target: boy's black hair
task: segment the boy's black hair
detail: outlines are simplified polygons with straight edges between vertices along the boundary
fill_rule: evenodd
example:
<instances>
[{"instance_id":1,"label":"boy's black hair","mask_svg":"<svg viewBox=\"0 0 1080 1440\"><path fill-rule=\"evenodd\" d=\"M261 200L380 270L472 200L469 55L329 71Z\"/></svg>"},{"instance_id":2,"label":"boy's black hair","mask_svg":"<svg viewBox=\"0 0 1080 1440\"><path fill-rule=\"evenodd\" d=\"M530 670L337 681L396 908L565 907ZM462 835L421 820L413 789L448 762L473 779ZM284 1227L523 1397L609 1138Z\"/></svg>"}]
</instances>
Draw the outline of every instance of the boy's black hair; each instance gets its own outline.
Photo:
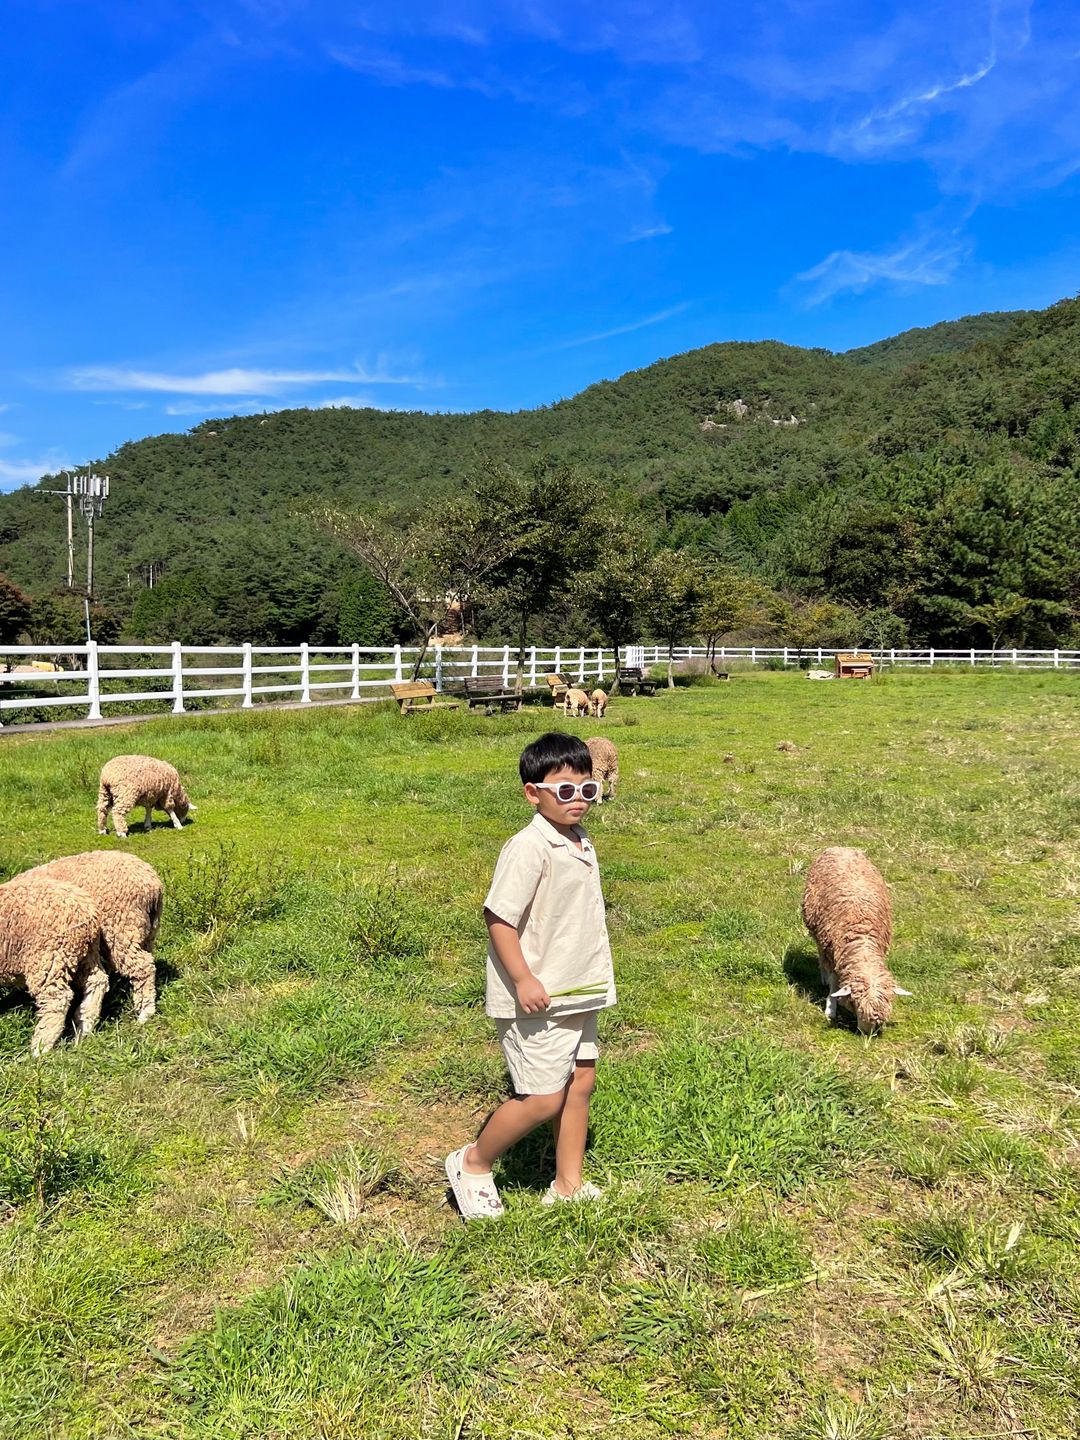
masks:
<instances>
[{"instance_id":1,"label":"boy's black hair","mask_svg":"<svg viewBox=\"0 0 1080 1440\"><path fill-rule=\"evenodd\" d=\"M576 774L592 776L592 757L585 743L577 736L559 732L547 732L526 746L520 757L519 772L523 784L542 782L551 771L566 767Z\"/></svg>"}]
</instances>

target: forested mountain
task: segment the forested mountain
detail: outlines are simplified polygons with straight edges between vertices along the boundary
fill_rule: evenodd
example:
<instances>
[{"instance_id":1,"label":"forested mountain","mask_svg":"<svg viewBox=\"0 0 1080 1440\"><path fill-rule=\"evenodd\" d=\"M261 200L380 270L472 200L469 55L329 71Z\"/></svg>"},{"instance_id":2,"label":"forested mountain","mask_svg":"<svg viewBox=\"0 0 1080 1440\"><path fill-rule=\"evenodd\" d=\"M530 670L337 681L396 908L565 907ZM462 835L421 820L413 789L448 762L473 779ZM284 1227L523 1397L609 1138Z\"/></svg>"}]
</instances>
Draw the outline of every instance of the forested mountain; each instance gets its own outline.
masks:
<instances>
[{"instance_id":1,"label":"forested mountain","mask_svg":"<svg viewBox=\"0 0 1080 1440\"><path fill-rule=\"evenodd\" d=\"M1044 311L985 315L923 329L841 355L769 342L717 344L678 355L535 411L454 415L342 409L297 410L208 421L191 431L128 443L98 463L112 475L112 494L97 536L98 595L131 634L190 640L376 640L393 633L395 614L364 569L302 516L315 501L344 507L425 506L498 465L521 473L565 465L597 481L654 545L681 549L796 596L824 597L853 610L890 611L915 642L1075 643L1080 591L1080 302L1068 299ZM0 499L0 570L50 612L47 594L63 580L61 507L26 488Z\"/></svg>"}]
</instances>

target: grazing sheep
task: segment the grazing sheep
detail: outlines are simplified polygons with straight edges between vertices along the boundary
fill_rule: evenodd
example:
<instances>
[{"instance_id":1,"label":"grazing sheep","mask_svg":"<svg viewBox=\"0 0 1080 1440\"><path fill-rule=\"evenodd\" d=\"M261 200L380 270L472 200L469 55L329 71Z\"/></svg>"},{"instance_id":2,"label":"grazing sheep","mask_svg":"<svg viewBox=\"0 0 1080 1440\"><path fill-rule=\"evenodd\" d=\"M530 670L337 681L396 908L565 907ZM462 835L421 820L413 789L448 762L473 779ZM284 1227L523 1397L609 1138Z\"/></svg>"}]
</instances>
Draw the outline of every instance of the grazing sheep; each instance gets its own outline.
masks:
<instances>
[{"instance_id":1,"label":"grazing sheep","mask_svg":"<svg viewBox=\"0 0 1080 1440\"><path fill-rule=\"evenodd\" d=\"M82 995L76 1014L76 1038L91 1032L97 1023L108 982L99 954L100 920L91 896L76 886L39 875L20 875L0 886L0 983L24 985L34 1000L39 1018L31 1040L31 1053L35 1056L50 1052L62 1034L77 988Z\"/></svg>"},{"instance_id":2,"label":"grazing sheep","mask_svg":"<svg viewBox=\"0 0 1080 1440\"><path fill-rule=\"evenodd\" d=\"M597 688L592 691L589 697L590 705L590 713L597 718L604 718L608 702L608 695L603 689Z\"/></svg>"},{"instance_id":3,"label":"grazing sheep","mask_svg":"<svg viewBox=\"0 0 1080 1440\"><path fill-rule=\"evenodd\" d=\"M590 711L590 702L588 693L581 689L572 687L567 690L563 702L564 714L579 716L587 715Z\"/></svg>"},{"instance_id":4,"label":"grazing sheep","mask_svg":"<svg viewBox=\"0 0 1080 1440\"><path fill-rule=\"evenodd\" d=\"M156 1013L156 973L153 948L162 915L163 885L154 867L133 855L114 851L96 851L60 858L26 873L76 884L92 898L98 910L101 929L101 956L106 968L131 981L137 1023L144 1023Z\"/></svg>"},{"instance_id":5,"label":"grazing sheep","mask_svg":"<svg viewBox=\"0 0 1080 1440\"><path fill-rule=\"evenodd\" d=\"M802 906L803 919L818 948L822 980L830 989L825 1012L828 1019L835 1020L839 1000L854 1011L860 1032L868 1035L879 1029L889 1020L895 996L912 993L897 986L885 960L892 939L892 913L889 891L880 873L860 849L831 846L815 859L808 872Z\"/></svg>"},{"instance_id":6,"label":"grazing sheep","mask_svg":"<svg viewBox=\"0 0 1080 1440\"><path fill-rule=\"evenodd\" d=\"M102 769L97 808L98 834L106 834L109 809L113 810L117 837L125 839L128 833L126 819L128 812L138 804L144 807L144 831L150 831L153 809L166 811L175 828L180 829L189 811L196 808L189 800L176 769L167 762L145 756L123 755L109 760Z\"/></svg>"},{"instance_id":7,"label":"grazing sheep","mask_svg":"<svg viewBox=\"0 0 1080 1440\"><path fill-rule=\"evenodd\" d=\"M608 787L608 795L613 799L618 779L618 755L615 745L608 739L601 737L593 737L584 741L592 758L592 777L601 782L600 792L597 798L597 804L603 804L605 781Z\"/></svg>"}]
</instances>

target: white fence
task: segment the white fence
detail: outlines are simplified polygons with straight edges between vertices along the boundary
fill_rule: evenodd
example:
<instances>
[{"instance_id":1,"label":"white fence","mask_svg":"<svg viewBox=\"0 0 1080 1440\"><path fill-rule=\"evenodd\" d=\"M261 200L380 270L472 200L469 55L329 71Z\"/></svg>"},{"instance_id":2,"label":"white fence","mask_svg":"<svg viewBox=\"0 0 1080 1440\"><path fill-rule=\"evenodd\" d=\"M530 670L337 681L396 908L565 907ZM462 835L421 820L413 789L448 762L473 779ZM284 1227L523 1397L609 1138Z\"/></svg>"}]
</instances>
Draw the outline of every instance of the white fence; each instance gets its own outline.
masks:
<instances>
[{"instance_id":1,"label":"white fence","mask_svg":"<svg viewBox=\"0 0 1080 1440\"><path fill-rule=\"evenodd\" d=\"M177 643L155 646L0 646L0 713L81 707L87 719L99 720L110 705L157 704L177 715L211 702L248 708L271 699L309 703L320 698L347 701L386 698L391 682L410 677L417 651L406 647L342 647L188 646ZM890 649L871 651L880 666L927 667L949 665L1068 669L1080 673L1080 651ZM560 646L525 650L522 681L528 688L543 684L543 675L557 671L570 681L602 683L615 677L615 652L594 647ZM441 689L466 676L496 676L509 685L519 668L516 647L472 647L430 650L421 672ZM830 663L837 651L825 647L717 647L714 659L720 669L734 661L789 667ZM666 647L637 645L623 650L623 664L649 666L666 664ZM701 646L681 646L674 650L675 663L704 662L708 652ZM31 668L34 663L64 667L52 670Z\"/></svg>"},{"instance_id":2,"label":"white fence","mask_svg":"<svg viewBox=\"0 0 1080 1440\"><path fill-rule=\"evenodd\" d=\"M0 646L0 713L84 706L87 720L103 719L103 707L144 702L168 706L174 715L213 701L249 708L267 700L310 702L319 698L346 701L387 698L390 683L411 677L418 651L408 647L343 647L189 646L178 643L146 647L90 644L78 646ZM466 676L494 676L511 685L519 666L516 647L472 647L429 650L420 673L440 688ZM593 647L531 647L525 651L523 683L532 688L546 674L557 670L572 680L601 682L614 676L614 652ZM62 668L32 668L35 664Z\"/></svg>"}]
</instances>

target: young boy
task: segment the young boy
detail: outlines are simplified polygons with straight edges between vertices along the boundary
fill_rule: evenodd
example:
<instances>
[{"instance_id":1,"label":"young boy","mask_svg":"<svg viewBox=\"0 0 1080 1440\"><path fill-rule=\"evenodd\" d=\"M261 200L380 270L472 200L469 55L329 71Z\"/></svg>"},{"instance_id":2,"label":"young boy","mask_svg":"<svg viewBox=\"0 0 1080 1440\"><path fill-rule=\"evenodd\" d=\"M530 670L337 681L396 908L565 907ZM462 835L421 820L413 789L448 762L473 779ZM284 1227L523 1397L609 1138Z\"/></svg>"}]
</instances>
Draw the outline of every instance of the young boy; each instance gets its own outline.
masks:
<instances>
[{"instance_id":1,"label":"young boy","mask_svg":"<svg viewBox=\"0 0 1080 1440\"><path fill-rule=\"evenodd\" d=\"M485 1012L494 1019L515 1092L487 1121L476 1142L447 1156L446 1171L463 1219L501 1216L504 1210L491 1173L494 1162L519 1140L550 1119L554 1126L557 1171L542 1203L600 1198L600 1190L582 1177L590 1099L595 1083L597 1013L616 1002L612 962L595 851L579 824L599 793L588 748L575 736L550 731L525 747L518 765L526 800L536 810L531 822L504 845L483 910L489 934ZM566 995L560 992L583 989L593 993Z\"/></svg>"}]
</instances>

